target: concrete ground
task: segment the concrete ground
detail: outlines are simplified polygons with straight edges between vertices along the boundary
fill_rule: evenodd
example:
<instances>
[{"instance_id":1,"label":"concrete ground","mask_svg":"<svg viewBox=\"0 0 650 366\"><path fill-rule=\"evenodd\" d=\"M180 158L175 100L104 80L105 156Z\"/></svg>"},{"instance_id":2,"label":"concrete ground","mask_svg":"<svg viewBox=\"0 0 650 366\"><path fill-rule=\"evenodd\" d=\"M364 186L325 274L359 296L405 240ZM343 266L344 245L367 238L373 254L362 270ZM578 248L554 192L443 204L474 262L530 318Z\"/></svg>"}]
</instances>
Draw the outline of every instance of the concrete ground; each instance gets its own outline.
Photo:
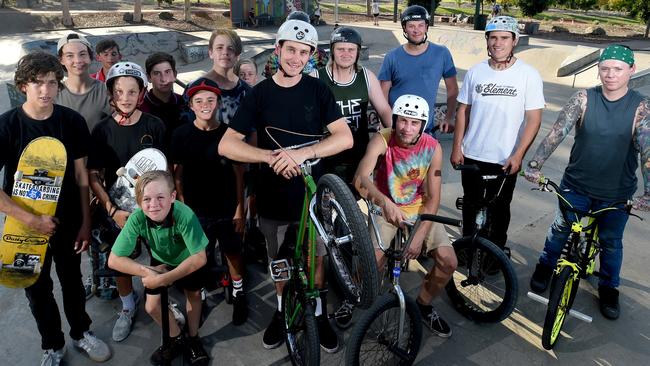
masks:
<instances>
[{"instance_id":1,"label":"concrete ground","mask_svg":"<svg viewBox=\"0 0 650 366\"><path fill-rule=\"evenodd\" d=\"M615 322L604 319L598 311L595 281L583 281L574 308L592 316L594 320L590 324L571 318L567 320L562 337L554 351L543 351L540 339L545 307L527 298L528 282L549 225L553 219L556 202L552 195L531 191L532 185L522 179L518 182L513 201L508 245L512 248L512 258L519 280L519 298L515 312L500 324L477 324L462 317L453 310L444 294L434 302L436 307L453 328L453 337L444 340L425 331L417 365L647 365L650 358L650 284L647 262L650 258L647 247L649 230L646 223L632 218L626 228L624 265L621 275L621 318ZM230 323L231 309L219 293L209 299L209 316L200 331L205 346L211 355L214 364L243 365L283 365L289 363L284 346L270 351L263 349L261 338L275 305L274 289L268 277L256 265L248 268L247 287L250 310L249 322L237 328ZM120 307L119 300L109 301L93 298L87 302L87 310L93 320L92 330L102 339L107 340L114 355L105 365L147 365L150 353L159 345L160 331L144 311L142 304L131 337L120 343L109 341L113 324ZM14 365L35 365L40 358L39 336L22 290L0 288L0 330L0 353L5 355L1 364ZM578 45L532 38L528 47L516 55L536 67L544 79L547 104L541 130L532 150L549 130L563 104L574 92L570 78L557 78L553 76L560 63ZM459 84L467 68L486 57L484 43L475 41L477 34L458 35L445 27L435 27L430 32L430 39L445 44L450 48L459 72ZM382 22L380 29L366 23L356 23L370 49L370 58L365 64L369 69L378 72L385 53L402 42L401 29L392 23ZM30 37L57 38L56 34L17 35L0 39L0 51L3 55L0 65L0 81L6 81L19 55L19 44ZM444 183L440 214L455 217L461 216L454 206L455 198L463 194L459 175L446 163L443 170ZM544 174L558 181L568 159L572 141L570 135L544 166ZM417 295L418 285L424 274L410 271L403 276L402 283L412 297ZM67 365L86 365L92 363L72 348L68 337L68 353L64 359ZM576 78L576 86L585 87L597 84L596 74L587 72ZM345 354L343 350L333 355L322 353L322 364L340 365ZM209 64L188 65L182 72L195 73L208 69ZM262 32L237 30L243 38L270 37ZM451 150L449 138L441 138L446 161ZM650 57L639 52L636 57L648 68ZM332 27L319 27L320 38L326 38ZM444 86L437 99L444 102ZM55 285L55 293L60 304L60 291ZM343 340L349 335L348 331L339 333ZM650 214L642 213L642 217L649 220ZM141 290L141 283L136 279L136 287ZM103 30L91 30L98 35ZM648 48L648 43L636 48Z\"/></svg>"}]
</instances>

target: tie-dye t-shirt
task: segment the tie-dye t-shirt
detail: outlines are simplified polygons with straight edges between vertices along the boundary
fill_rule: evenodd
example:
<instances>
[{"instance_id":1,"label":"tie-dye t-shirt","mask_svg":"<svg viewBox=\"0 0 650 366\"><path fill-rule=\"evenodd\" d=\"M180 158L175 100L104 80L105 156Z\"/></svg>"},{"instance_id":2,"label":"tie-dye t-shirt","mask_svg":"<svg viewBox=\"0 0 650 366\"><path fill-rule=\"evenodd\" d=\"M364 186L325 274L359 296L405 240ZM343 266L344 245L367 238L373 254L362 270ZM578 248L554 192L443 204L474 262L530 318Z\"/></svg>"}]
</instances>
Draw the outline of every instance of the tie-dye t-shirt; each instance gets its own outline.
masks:
<instances>
[{"instance_id":1,"label":"tie-dye t-shirt","mask_svg":"<svg viewBox=\"0 0 650 366\"><path fill-rule=\"evenodd\" d=\"M418 214L423 202L424 184L433 155L439 142L428 134L423 134L415 145L405 148L398 145L392 129L388 128L380 131L386 145L386 154L379 161L375 174L375 184L382 193L389 197L405 213L412 219Z\"/></svg>"}]
</instances>

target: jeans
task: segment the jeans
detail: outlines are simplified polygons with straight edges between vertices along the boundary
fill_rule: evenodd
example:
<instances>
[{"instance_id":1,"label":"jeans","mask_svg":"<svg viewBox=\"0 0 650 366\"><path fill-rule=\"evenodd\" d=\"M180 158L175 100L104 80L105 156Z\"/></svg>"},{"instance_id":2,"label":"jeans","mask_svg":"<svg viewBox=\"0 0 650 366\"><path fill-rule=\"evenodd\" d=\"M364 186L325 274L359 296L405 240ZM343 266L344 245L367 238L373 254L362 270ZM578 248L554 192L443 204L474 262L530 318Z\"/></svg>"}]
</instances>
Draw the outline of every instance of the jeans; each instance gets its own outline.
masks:
<instances>
[{"instance_id":1,"label":"jeans","mask_svg":"<svg viewBox=\"0 0 650 366\"><path fill-rule=\"evenodd\" d=\"M598 233L601 250L600 255L600 275L599 286L617 288L620 283L620 270L622 265L623 251L622 241L624 229L628 219L628 215L625 211L616 210L605 213L599 220ZM570 236L570 224L565 221L558 207L555 219L548 232L544 247L539 259L541 264L554 268L564 245ZM591 198L569 189L561 183L562 196L575 208L582 211L595 211L611 205L612 201L604 201ZM567 216L572 220L573 216L570 212Z\"/></svg>"},{"instance_id":2,"label":"jeans","mask_svg":"<svg viewBox=\"0 0 650 366\"><path fill-rule=\"evenodd\" d=\"M476 164L479 168L479 172L469 171L462 171L461 175L464 194L462 215L463 219L463 236L473 235L475 228L475 220L478 209L478 203L483 200L484 186L487 186L487 198L490 199L496 195L504 178L500 177L496 179L484 182L481 175L499 175L503 174L502 165L478 161L465 157L464 162L465 165ZM507 232L511 215L510 212L510 205L515 187L517 175L514 174L506 176L504 185L498 197L488 209L488 222L491 223L489 233L481 233L489 240L501 248L505 247L507 240Z\"/></svg>"},{"instance_id":3,"label":"jeans","mask_svg":"<svg viewBox=\"0 0 650 366\"><path fill-rule=\"evenodd\" d=\"M69 336L74 340L83 339L83 333L89 329L91 321L85 310L85 291L83 286L80 265L81 255L74 253L73 245L78 231L59 227L59 231L50 239L50 247L46 255L41 274L36 282L31 286L26 288L25 292L41 338L41 349L59 349L64 346L65 340L61 328L61 320L58 307L53 294L53 282L50 276L50 271L53 259L56 264L56 271L61 286L64 312L70 326Z\"/></svg>"}]
</instances>

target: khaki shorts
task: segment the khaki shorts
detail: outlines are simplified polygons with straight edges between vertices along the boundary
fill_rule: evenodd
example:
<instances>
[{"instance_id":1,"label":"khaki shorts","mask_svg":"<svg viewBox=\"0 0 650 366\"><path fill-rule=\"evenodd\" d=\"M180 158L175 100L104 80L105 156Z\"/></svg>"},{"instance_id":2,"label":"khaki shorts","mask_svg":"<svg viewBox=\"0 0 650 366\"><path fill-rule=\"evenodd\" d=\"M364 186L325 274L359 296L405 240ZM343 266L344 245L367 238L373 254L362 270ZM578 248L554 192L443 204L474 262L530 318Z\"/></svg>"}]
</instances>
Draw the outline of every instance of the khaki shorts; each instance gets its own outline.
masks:
<instances>
[{"instance_id":1,"label":"khaki shorts","mask_svg":"<svg viewBox=\"0 0 650 366\"><path fill-rule=\"evenodd\" d=\"M290 257L292 256L293 252L288 249L290 248L285 248L284 253L281 253L281 247L285 245L292 246L295 244L295 236L298 226L298 222L282 221L259 217L259 227L265 238L267 245L267 254L269 261ZM323 242L317 234L316 256L323 256L327 255L327 250ZM293 230L290 240L293 242L285 244L285 236L287 236L287 230ZM285 254L283 255L277 256L280 254Z\"/></svg>"},{"instance_id":2,"label":"khaki shorts","mask_svg":"<svg viewBox=\"0 0 650 366\"><path fill-rule=\"evenodd\" d=\"M433 250L443 246L452 247L447 233L443 224L433 222L430 230L427 236L425 237L425 241L423 247L423 254L430 255ZM390 245L397 232L397 227L389 223L383 219L383 216L378 215L374 215L375 221L378 227L380 237L384 246ZM371 227L371 237L375 249L380 249L373 229Z\"/></svg>"}]
</instances>

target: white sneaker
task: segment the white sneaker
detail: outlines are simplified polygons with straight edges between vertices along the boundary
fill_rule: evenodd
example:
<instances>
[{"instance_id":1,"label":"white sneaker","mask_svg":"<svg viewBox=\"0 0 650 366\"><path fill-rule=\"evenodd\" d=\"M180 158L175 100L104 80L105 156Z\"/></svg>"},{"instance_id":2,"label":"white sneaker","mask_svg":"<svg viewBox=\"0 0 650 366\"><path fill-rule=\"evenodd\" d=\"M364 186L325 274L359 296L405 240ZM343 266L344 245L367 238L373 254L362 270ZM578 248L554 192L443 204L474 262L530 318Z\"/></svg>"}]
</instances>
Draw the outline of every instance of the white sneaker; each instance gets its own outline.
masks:
<instances>
[{"instance_id":1,"label":"white sneaker","mask_svg":"<svg viewBox=\"0 0 650 366\"><path fill-rule=\"evenodd\" d=\"M65 345L64 347L56 351L52 349L46 350L43 355L40 366L59 366L63 357L66 351Z\"/></svg>"},{"instance_id":2,"label":"white sneaker","mask_svg":"<svg viewBox=\"0 0 650 366\"><path fill-rule=\"evenodd\" d=\"M103 340L98 339L92 332L88 331L83 333L83 337L79 340L74 340L73 345L78 349L85 352L92 361L99 362L103 362L107 360L111 357L111 352L107 345Z\"/></svg>"},{"instance_id":3,"label":"white sneaker","mask_svg":"<svg viewBox=\"0 0 650 366\"><path fill-rule=\"evenodd\" d=\"M112 339L117 342L122 341L128 337L131 332L133 324L134 319L138 311L139 303L140 300L137 292L133 292L135 306L133 310L123 310L118 313L118 318L114 326L112 334Z\"/></svg>"}]
</instances>

